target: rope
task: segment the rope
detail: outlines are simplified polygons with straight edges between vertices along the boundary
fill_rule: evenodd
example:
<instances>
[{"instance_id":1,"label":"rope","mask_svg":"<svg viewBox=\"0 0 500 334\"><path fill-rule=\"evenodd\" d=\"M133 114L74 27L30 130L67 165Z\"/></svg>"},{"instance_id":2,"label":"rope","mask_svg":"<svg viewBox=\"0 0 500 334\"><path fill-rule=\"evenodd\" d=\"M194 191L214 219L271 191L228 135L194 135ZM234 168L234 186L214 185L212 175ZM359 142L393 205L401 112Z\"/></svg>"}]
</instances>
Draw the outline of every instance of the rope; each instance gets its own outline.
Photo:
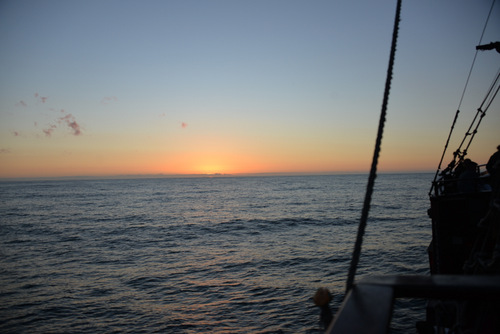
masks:
<instances>
[{"instance_id":1,"label":"rope","mask_svg":"<svg viewBox=\"0 0 500 334\"><path fill-rule=\"evenodd\" d=\"M468 85L472 72L474 67L478 52L477 48L468 74L468 75L459 103L457 110L457 114L458 113L462 104ZM479 40L478 45L481 45L491 14L496 0L493 0L484 26Z\"/></svg>"},{"instance_id":2,"label":"rope","mask_svg":"<svg viewBox=\"0 0 500 334\"><path fill-rule=\"evenodd\" d=\"M482 103L478 109L473 121L471 125L466 133L461 145L460 144L459 151L467 136L471 136L468 143L466 147L463 151L462 158L466 155L469 148L474 138L477 133L483 117L485 116L491 104L495 98L500 89L499 81L500 77L500 71L496 76ZM477 124L472 132L471 130L473 126L476 121L478 118Z\"/></svg>"},{"instance_id":3,"label":"rope","mask_svg":"<svg viewBox=\"0 0 500 334\"><path fill-rule=\"evenodd\" d=\"M439 172L441 169L442 163L448 147L453 131L461 109L457 109L454 119L452 123L444 149L434 177L431 188L429 192L429 196L431 195L438 176ZM448 165L449 168L453 168L454 162L454 161ZM462 99L465 92L465 89L463 94L462 95ZM470 74L469 72L469 76L470 78ZM460 101L459 106L461 103ZM467 81L468 83L468 78ZM466 85L467 87L467 82Z\"/></svg>"},{"instance_id":4,"label":"rope","mask_svg":"<svg viewBox=\"0 0 500 334\"><path fill-rule=\"evenodd\" d=\"M357 236L349 270L346 287L346 294L351 290L360 256L363 237L367 222L371 199L373 192L376 175L378 160L380 152L383 133L390 90L396 49L399 26L401 7L401 0L398 0L394 25L389 63L388 67L382 106L374 154L371 167L361 218L359 223Z\"/></svg>"}]
</instances>

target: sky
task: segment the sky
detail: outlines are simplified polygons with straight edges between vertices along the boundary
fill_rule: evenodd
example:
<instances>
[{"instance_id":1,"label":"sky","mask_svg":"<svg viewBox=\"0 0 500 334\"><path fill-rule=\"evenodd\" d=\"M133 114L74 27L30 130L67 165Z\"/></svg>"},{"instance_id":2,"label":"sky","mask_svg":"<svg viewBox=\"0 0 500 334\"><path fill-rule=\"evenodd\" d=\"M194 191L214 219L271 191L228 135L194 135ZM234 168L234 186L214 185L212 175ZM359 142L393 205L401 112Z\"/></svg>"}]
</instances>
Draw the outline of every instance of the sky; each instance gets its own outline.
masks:
<instances>
[{"instance_id":1,"label":"sky","mask_svg":"<svg viewBox=\"0 0 500 334\"><path fill-rule=\"evenodd\" d=\"M393 29L396 1L301 0L204 1L56 0L0 0L0 178L180 174L306 173L365 172L370 169L381 107ZM398 45L381 154L378 167L381 172L403 171L436 171L457 107L461 111L444 164L448 163L474 116L500 66L500 54L494 51L479 52L463 102L460 98L491 6L491 1L413 0L403 2ZM469 150L469 158L484 164L500 143L500 105L498 97L490 108ZM500 3L496 3L483 37L483 44L500 40Z\"/></svg>"}]
</instances>

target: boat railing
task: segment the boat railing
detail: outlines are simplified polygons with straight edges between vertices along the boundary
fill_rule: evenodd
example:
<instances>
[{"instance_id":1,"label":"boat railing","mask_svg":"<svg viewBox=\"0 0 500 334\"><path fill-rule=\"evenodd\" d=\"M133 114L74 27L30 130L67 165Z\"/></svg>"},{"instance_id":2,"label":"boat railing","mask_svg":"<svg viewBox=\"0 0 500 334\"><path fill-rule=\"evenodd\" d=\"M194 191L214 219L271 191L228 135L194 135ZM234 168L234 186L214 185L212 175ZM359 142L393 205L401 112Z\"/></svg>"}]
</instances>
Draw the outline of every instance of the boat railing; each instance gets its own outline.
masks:
<instances>
[{"instance_id":1,"label":"boat railing","mask_svg":"<svg viewBox=\"0 0 500 334\"><path fill-rule=\"evenodd\" d=\"M455 195L467 193L482 192L487 192L491 191L490 180L490 176L486 169L486 164L482 164L477 166L474 174L469 174L453 172L443 172L438 180L434 181L432 187L433 193L430 195L436 197L450 195Z\"/></svg>"},{"instance_id":2,"label":"boat railing","mask_svg":"<svg viewBox=\"0 0 500 334\"><path fill-rule=\"evenodd\" d=\"M500 297L500 276L475 276L453 275L432 275L430 276L376 276L363 279L350 290L326 333L333 334L353 333L364 334L377 334L388 333L393 310L394 300L398 298L419 298L429 300L458 300L497 301Z\"/></svg>"}]
</instances>

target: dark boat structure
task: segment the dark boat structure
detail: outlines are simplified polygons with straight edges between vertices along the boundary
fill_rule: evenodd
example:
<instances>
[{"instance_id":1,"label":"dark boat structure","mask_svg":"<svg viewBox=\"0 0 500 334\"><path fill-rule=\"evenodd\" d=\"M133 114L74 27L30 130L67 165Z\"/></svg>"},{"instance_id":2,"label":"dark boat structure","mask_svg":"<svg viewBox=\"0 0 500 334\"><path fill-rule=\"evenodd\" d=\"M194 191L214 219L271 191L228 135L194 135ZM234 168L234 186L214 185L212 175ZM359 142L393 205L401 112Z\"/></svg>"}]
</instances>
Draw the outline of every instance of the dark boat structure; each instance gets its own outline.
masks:
<instances>
[{"instance_id":1,"label":"dark boat structure","mask_svg":"<svg viewBox=\"0 0 500 334\"><path fill-rule=\"evenodd\" d=\"M400 298L421 298L427 300L426 312L415 325L415 332L422 334L433 333L500 333L500 166L498 161L496 173L492 169L492 161L479 165L466 158L468 149L486 112L500 89L500 71L496 76L459 148L453 154L453 159L445 169L441 171L441 166L458 114L458 110L429 193L430 203L429 216L432 221L432 239L428 248L430 276L380 276L366 278L354 283L354 275L360 248L367 213L363 211L351 265L354 273L349 273L344 301L325 333L388 333L395 299ZM500 54L500 42L476 46L476 50L497 50ZM393 39L394 51L401 2L398 1ZM369 209L370 185L373 181L369 178L366 203ZM375 156L371 173L377 168ZM390 79L392 69L387 73ZM384 109L381 118L385 118ZM374 156L378 155L376 147Z\"/></svg>"}]
</instances>

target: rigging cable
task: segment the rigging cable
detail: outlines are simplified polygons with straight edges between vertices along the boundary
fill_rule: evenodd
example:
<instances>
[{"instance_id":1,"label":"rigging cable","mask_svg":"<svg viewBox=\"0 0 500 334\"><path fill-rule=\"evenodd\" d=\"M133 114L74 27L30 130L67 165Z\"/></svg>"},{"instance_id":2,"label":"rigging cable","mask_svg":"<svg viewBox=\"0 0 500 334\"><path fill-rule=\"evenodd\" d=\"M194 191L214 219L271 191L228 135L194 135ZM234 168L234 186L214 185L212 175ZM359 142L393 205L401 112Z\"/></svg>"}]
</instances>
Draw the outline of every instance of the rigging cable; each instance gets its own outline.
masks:
<instances>
[{"instance_id":1,"label":"rigging cable","mask_svg":"<svg viewBox=\"0 0 500 334\"><path fill-rule=\"evenodd\" d=\"M455 125L459 115L461 106L465 95L472 72L474 67L478 52L478 50L476 50L469 72L466 81L454 118L445 145L440 161L433 180L431 188L429 192L429 197L431 194L433 189L440 171L449 143L452 134L454 130ZM482 44L482 40L492 12L496 0L493 0L484 26L482 31L478 45ZM456 150L454 153L454 158L452 162L448 166L449 170L453 168L455 164L455 160L461 149Z\"/></svg>"},{"instance_id":2,"label":"rigging cable","mask_svg":"<svg viewBox=\"0 0 500 334\"><path fill-rule=\"evenodd\" d=\"M401 7L401 0L397 0L396 14L394 24L391 48L389 63L388 67L383 100L376 143L371 168L365 196L364 204L360 221L358 228L358 232L352 257L346 285L346 295L352 288L356 271L360 256L363 237L367 222L371 199L374 187L377 167L386 116L387 107L391 84L396 48L399 26Z\"/></svg>"},{"instance_id":3,"label":"rigging cable","mask_svg":"<svg viewBox=\"0 0 500 334\"><path fill-rule=\"evenodd\" d=\"M460 156L460 158L465 157L469 148L482 120L490 106L497 94L500 89L499 81L500 77L500 70L498 71L483 101L478 109L474 118L461 143L456 153L459 154L461 148L468 136L471 136L467 145ZM474 130L472 132L471 130L475 123L478 118L478 120Z\"/></svg>"}]
</instances>

